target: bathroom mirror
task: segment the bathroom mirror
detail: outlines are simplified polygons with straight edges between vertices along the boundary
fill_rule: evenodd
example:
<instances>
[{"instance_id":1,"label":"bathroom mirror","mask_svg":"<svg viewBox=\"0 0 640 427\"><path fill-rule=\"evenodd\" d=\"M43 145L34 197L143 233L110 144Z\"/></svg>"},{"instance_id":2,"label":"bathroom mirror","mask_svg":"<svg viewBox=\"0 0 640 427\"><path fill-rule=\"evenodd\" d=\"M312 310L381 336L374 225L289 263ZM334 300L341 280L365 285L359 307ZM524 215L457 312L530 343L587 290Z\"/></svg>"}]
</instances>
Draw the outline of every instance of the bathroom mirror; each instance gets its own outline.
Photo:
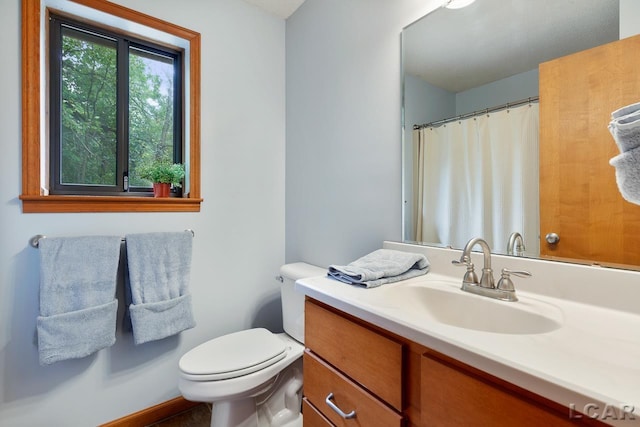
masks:
<instances>
[{"instance_id":1,"label":"bathroom mirror","mask_svg":"<svg viewBox=\"0 0 640 427\"><path fill-rule=\"evenodd\" d=\"M478 0L464 9L439 8L403 29L402 36L403 103L402 117L403 131L403 241L457 248L461 247L460 241L465 241L477 235L462 236L455 241L426 241L416 238L414 211L414 187L413 126L450 119L470 116L475 113L523 100L525 104L538 102L538 64L618 40L620 9L619 0L582 0L578 3L571 0ZM529 239L524 256L539 257L539 218L532 218L537 235ZM506 237L503 242L495 252L506 254ZM431 201L434 205L440 203L441 198ZM538 200L538 194L533 194L531 199ZM600 262L595 258L586 262ZM538 159L529 159L536 164Z\"/></svg>"}]
</instances>

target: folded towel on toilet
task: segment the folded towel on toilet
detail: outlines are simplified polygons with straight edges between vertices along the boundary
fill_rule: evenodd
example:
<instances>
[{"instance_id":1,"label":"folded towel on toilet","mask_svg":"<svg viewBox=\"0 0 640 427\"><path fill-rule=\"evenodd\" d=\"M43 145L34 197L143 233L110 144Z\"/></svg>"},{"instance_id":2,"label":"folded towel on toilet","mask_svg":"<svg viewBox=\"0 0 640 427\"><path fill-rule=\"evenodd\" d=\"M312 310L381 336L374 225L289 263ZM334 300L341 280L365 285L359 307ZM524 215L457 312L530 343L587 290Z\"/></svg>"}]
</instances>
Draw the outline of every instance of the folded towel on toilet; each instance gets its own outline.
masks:
<instances>
[{"instance_id":1,"label":"folded towel on toilet","mask_svg":"<svg viewBox=\"0 0 640 427\"><path fill-rule=\"evenodd\" d=\"M131 234L126 236L127 263L128 269L128 284L131 297L129 312L135 345L165 338L195 326L195 321L193 317L191 296L189 292L189 285L193 234L189 231L182 232L152 233Z\"/></svg>"},{"instance_id":2,"label":"folded towel on toilet","mask_svg":"<svg viewBox=\"0 0 640 427\"><path fill-rule=\"evenodd\" d=\"M632 203L640 205L640 147L621 153L610 160L610 164L615 167L616 173L616 180L618 188L624 199Z\"/></svg>"},{"instance_id":3,"label":"folded towel on toilet","mask_svg":"<svg viewBox=\"0 0 640 427\"><path fill-rule=\"evenodd\" d=\"M419 276L427 273L429 269L430 263L424 255L414 253L385 249L379 249L356 260L345 266L330 265L329 268L328 276L345 283L371 288L386 284Z\"/></svg>"},{"instance_id":4,"label":"folded towel on toilet","mask_svg":"<svg viewBox=\"0 0 640 427\"><path fill-rule=\"evenodd\" d=\"M40 315L37 319L37 330L39 358L40 365L47 365L62 360L85 357L99 350L113 345L115 341L117 302L115 296L121 241L120 236L83 236L85 237L46 238L39 240L40 266Z\"/></svg>"}]
</instances>

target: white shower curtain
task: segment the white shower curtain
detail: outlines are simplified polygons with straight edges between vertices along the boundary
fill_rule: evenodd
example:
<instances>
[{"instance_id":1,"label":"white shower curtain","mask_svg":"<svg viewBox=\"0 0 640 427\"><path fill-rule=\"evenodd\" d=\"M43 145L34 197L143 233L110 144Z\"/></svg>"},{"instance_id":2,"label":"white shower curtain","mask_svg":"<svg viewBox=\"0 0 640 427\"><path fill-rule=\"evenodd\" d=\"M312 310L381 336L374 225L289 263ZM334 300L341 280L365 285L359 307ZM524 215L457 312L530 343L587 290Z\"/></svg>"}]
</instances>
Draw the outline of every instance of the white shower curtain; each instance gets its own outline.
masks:
<instances>
[{"instance_id":1,"label":"white shower curtain","mask_svg":"<svg viewBox=\"0 0 640 427\"><path fill-rule=\"evenodd\" d=\"M436 127L414 130L413 136L414 144L414 225L416 241L445 244L458 248L463 247L472 237L483 237L495 252L505 253L510 234L515 231L523 235L528 254L537 254L539 250L538 232L539 226L538 187L538 103L532 103L522 106L489 113Z\"/></svg>"}]
</instances>

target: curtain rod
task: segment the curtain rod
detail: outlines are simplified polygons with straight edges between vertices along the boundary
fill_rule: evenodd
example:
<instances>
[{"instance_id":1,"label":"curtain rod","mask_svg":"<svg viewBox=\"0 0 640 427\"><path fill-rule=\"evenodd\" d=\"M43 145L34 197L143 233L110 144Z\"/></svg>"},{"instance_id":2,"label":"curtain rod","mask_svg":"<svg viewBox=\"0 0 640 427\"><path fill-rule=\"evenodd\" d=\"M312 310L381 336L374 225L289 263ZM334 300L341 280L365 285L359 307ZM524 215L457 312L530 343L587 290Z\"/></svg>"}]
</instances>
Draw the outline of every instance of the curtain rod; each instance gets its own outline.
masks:
<instances>
[{"instance_id":1,"label":"curtain rod","mask_svg":"<svg viewBox=\"0 0 640 427\"><path fill-rule=\"evenodd\" d=\"M39 241L46 238L46 236L41 234L39 234L34 236L29 240L29 244L33 247L37 249L39 246ZM195 238L195 234L194 230L190 229L186 229L185 232L190 232ZM121 237L122 242L126 241L125 237Z\"/></svg>"},{"instance_id":2,"label":"curtain rod","mask_svg":"<svg viewBox=\"0 0 640 427\"><path fill-rule=\"evenodd\" d=\"M539 100L539 96L535 96L504 104L493 107L480 110L477 110L473 112L460 115L453 117L435 121L429 123L418 125L414 125L412 129L417 130L438 125L442 125L448 123L480 115L498 111L505 109L535 102Z\"/></svg>"}]
</instances>

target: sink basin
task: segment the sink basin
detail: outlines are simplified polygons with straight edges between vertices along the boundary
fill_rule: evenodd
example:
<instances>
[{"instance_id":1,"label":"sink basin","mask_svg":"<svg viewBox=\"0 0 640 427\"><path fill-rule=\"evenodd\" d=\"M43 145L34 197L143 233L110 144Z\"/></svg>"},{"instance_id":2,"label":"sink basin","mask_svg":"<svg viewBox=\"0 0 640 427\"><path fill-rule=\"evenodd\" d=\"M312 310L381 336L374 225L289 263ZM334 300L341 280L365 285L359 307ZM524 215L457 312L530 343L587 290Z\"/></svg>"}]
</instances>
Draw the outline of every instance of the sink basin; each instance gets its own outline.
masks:
<instances>
[{"instance_id":1,"label":"sink basin","mask_svg":"<svg viewBox=\"0 0 640 427\"><path fill-rule=\"evenodd\" d=\"M530 298L522 298L516 302L506 302L465 292L458 287L454 287L449 283L439 286L430 283L429 285L415 284L395 287L392 291L393 295L392 300L400 304L400 308L409 315L421 317L425 320L435 321L455 327L479 331L506 334L539 334L554 331L562 326L562 312L558 307Z\"/></svg>"}]
</instances>

